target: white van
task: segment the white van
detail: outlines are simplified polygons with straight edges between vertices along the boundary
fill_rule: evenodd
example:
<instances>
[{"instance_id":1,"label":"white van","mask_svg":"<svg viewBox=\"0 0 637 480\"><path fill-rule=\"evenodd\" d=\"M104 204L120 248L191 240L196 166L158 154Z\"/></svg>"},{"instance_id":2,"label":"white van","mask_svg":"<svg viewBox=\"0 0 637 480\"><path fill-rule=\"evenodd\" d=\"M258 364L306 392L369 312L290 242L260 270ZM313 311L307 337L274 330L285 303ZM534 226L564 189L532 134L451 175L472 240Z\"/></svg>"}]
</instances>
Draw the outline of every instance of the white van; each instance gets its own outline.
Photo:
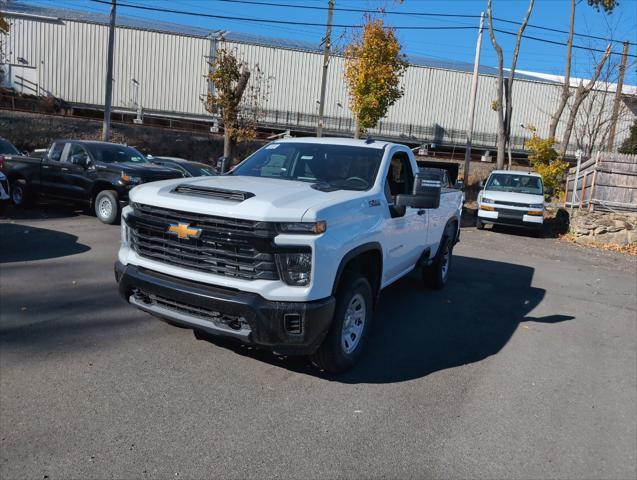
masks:
<instances>
[{"instance_id":1,"label":"white van","mask_svg":"<svg viewBox=\"0 0 637 480\"><path fill-rule=\"evenodd\" d=\"M485 224L501 224L531 228L539 232L542 228L544 217L544 186L540 175L533 172L502 170L496 170L491 173L478 196L478 215L476 227L483 230Z\"/></svg>"}]
</instances>

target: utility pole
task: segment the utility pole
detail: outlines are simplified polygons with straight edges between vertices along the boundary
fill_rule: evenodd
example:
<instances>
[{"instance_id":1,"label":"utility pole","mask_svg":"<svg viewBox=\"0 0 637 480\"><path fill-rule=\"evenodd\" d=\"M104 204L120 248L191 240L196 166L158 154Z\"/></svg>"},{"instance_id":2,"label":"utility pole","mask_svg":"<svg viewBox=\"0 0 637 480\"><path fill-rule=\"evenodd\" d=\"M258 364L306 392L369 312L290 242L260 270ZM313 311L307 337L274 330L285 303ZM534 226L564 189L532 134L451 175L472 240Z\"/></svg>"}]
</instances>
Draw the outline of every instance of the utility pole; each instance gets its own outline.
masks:
<instances>
[{"instance_id":1,"label":"utility pole","mask_svg":"<svg viewBox=\"0 0 637 480\"><path fill-rule=\"evenodd\" d=\"M469 119L466 143L464 169L464 183L468 186L471 155L472 139L472 134L474 123L475 109L479 72L481 50L482 36L484 24L484 12L481 12L474 64L469 110Z\"/></svg>"},{"instance_id":2,"label":"utility pole","mask_svg":"<svg viewBox=\"0 0 637 480\"><path fill-rule=\"evenodd\" d=\"M322 73L319 106L317 133L317 137L322 137L324 111L326 88L327 75L331 45L332 20L335 1L333 0L328 0L328 14L326 35L324 39L324 45L323 68Z\"/></svg>"},{"instance_id":3,"label":"utility pole","mask_svg":"<svg viewBox=\"0 0 637 480\"><path fill-rule=\"evenodd\" d=\"M104 112L103 130L102 137L102 141L109 141L111 134L111 123L112 95L113 67L114 46L115 32L116 6L116 0L111 0L110 20L109 31L107 61L106 88Z\"/></svg>"},{"instance_id":4,"label":"utility pole","mask_svg":"<svg viewBox=\"0 0 637 480\"><path fill-rule=\"evenodd\" d=\"M611 152L614 148L614 145L616 133L616 127L619 113L619 109L625 73L628 53L629 51L629 42L625 41L623 44L623 49L621 61L619 69L619 75L618 82L616 86L616 93L613 106L607 150Z\"/></svg>"}]
</instances>

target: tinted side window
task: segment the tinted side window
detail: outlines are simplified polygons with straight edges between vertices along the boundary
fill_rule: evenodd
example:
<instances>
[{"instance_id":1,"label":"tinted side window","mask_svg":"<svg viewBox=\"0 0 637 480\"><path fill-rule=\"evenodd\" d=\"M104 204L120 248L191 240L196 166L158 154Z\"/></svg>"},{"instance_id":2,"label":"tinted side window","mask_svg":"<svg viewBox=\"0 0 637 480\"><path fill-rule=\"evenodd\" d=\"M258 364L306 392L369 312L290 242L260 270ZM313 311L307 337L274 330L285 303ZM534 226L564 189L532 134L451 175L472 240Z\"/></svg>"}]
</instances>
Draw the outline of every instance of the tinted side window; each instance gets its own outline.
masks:
<instances>
[{"instance_id":1,"label":"tinted side window","mask_svg":"<svg viewBox=\"0 0 637 480\"><path fill-rule=\"evenodd\" d=\"M71 144L69 152L65 160L70 163L76 163L81 162L87 159L88 157L87 153L82 146L75 144Z\"/></svg>"},{"instance_id":2,"label":"tinted side window","mask_svg":"<svg viewBox=\"0 0 637 480\"><path fill-rule=\"evenodd\" d=\"M65 144L60 142L54 144L51 148L49 155L49 160L55 161L59 161L62 155L64 148Z\"/></svg>"},{"instance_id":3,"label":"tinted side window","mask_svg":"<svg viewBox=\"0 0 637 480\"><path fill-rule=\"evenodd\" d=\"M404 153L397 153L392 158L388 172L386 182L393 197L399 194L411 194L413 189L414 176L411 164L408 156Z\"/></svg>"}]
</instances>

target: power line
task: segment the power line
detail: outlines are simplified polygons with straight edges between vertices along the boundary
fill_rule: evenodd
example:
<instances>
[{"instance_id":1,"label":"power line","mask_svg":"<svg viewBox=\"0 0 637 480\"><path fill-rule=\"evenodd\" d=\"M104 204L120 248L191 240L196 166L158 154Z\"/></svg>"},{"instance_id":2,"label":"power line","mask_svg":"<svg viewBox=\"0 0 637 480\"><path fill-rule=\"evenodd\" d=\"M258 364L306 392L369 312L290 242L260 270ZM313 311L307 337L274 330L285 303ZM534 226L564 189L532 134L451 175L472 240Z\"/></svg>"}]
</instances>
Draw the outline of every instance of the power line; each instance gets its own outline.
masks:
<instances>
[{"instance_id":1,"label":"power line","mask_svg":"<svg viewBox=\"0 0 637 480\"><path fill-rule=\"evenodd\" d=\"M312 22L308 22L285 20L261 19L245 17L209 14L200 12L195 12L164 8L137 5L122 3L118 3L119 7L138 9L148 11L177 14L189 16L203 17L228 20L253 22L258 23L320 27L327 27L327 24ZM407 30L476 30L478 26L395 26L394 29ZM522 37L531 40L563 46L566 44L562 42L526 35ZM574 48L596 52L604 53L604 50L573 44L572 47ZM364 25L338 24L334 24L333 27L342 28L362 28ZM504 34L516 36L517 32L512 32L500 29L493 30ZM111 5L109 0L89 0L96 3ZM637 58L637 55L627 55L632 58ZM619 54L612 51L611 54Z\"/></svg>"},{"instance_id":2,"label":"power line","mask_svg":"<svg viewBox=\"0 0 637 480\"><path fill-rule=\"evenodd\" d=\"M335 7L334 10L338 11L358 13L380 13L396 15L421 16L434 17L445 17L468 18L480 18L480 15L470 14L455 14L435 13L413 12L390 11L383 9L374 10L345 7ZM305 9L320 10L327 10L328 7L307 5L298 5L270 2L263 2L251 0L214 0L221 2L246 4L267 6Z\"/></svg>"},{"instance_id":3,"label":"power line","mask_svg":"<svg viewBox=\"0 0 637 480\"><path fill-rule=\"evenodd\" d=\"M338 11L360 13L380 13L392 15L435 17L480 18L480 15L472 14L455 14L389 10L381 9L375 10L347 7L335 7L334 10ZM244 4L302 9L321 10L327 10L328 7L308 5L297 5L274 2L264 2L252 0L214 0L219 2ZM575 35L580 37L606 41L616 43L623 43L625 41L593 35L574 32ZM537 25L527 24L527 27L564 34L569 34L568 31ZM494 20L506 23L519 25L521 22L497 17L493 17ZM637 43L629 42L629 44L635 46Z\"/></svg>"},{"instance_id":4,"label":"power line","mask_svg":"<svg viewBox=\"0 0 637 480\"><path fill-rule=\"evenodd\" d=\"M177 14L191 16L230 20L238 20L259 23L307 26L327 27L327 24L323 24L314 22L309 22L285 20L263 19L244 17L210 14L199 12L192 12L167 8L153 7L122 3L118 3L119 7L133 8L142 10ZM472 29L478 28L473 26L399 26L391 28L406 30L449 30ZM364 25L340 24L334 24L333 27L344 28L362 28ZM106 4L110 4L109 0L89 0L95 3Z\"/></svg>"},{"instance_id":5,"label":"power line","mask_svg":"<svg viewBox=\"0 0 637 480\"><path fill-rule=\"evenodd\" d=\"M565 43L542 38L523 34L522 37L526 39L547 43L557 45L564 46ZM571 48L575 48L594 52L605 53L605 50L573 44ZM494 28L492 31L514 36L517 36L517 32L512 32L504 30ZM628 57L637 58L637 55L628 55ZM612 52L611 50L611 54L616 55L620 52Z\"/></svg>"},{"instance_id":6,"label":"power line","mask_svg":"<svg viewBox=\"0 0 637 480\"><path fill-rule=\"evenodd\" d=\"M575 32L574 31L574 35L579 36L585 38L600 40L608 42L617 43L623 43L626 41L611 38L607 38L588 34L583 34ZM569 34L569 32L564 30L557 29L549 27L527 24L527 28L528 27L559 33L564 34ZM492 19L498 21L505 23L514 24L519 25L519 22L514 21L495 17ZM630 45L637 46L637 43L628 42Z\"/></svg>"}]
</instances>

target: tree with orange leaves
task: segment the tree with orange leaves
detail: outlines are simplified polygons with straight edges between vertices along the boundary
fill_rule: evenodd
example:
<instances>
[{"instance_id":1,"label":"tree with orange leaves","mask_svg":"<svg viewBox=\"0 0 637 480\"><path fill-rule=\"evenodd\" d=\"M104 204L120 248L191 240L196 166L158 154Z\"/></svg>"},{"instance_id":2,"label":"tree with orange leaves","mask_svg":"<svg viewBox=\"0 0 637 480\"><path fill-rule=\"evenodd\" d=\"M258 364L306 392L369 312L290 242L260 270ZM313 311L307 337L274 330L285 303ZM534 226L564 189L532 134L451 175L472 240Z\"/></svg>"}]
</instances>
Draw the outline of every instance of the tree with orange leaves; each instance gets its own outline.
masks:
<instances>
[{"instance_id":1,"label":"tree with orange leaves","mask_svg":"<svg viewBox=\"0 0 637 480\"><path fill-rule=\"evenodd\" d=\"M403 96L404 91L400 83L401 78L406 70L407 63L393 29L385 27L382 19L367 20L361 35L355 37L352 42L346 48L345 80L349 91L349 106L355 118L354 138L359 138L361 131L375 127L380 119L385 116L390 106Z\"/></svg>"}]
</instances>

